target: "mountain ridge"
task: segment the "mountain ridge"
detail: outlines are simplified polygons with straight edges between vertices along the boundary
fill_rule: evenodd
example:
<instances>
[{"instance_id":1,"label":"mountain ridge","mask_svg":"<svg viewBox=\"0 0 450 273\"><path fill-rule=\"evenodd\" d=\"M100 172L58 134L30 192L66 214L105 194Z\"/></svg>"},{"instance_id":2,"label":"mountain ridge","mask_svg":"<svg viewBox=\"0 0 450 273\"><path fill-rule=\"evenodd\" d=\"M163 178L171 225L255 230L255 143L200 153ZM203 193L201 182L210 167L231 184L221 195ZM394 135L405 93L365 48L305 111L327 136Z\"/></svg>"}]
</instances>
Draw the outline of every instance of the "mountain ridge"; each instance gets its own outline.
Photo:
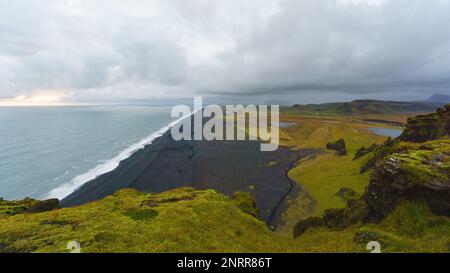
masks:
<instances>
[{"instance_id":1,"label":"mountain ridge","mask_svg":"<svg viewBox=\"0 0 450 273\"><path fill-rule=\"evenodd\" d=\"M350 102L325 103L323 104L309 104L303 105L297 104L292 107L295 110L299 112L313 112L317 114L323 113L326 114L352 114L356 115L373 114L405 113L415 113L432 112L438 107L442 106L441 104L436 102L420 101L405 102L399 101L394 101L372 100L360 99L362 100L354 100Z\"/></svg>"},{"instance_id":2,"label":"mountain ridge","mask_svg":"<svg viewBox=\"0 0 450 273\"><path fill-rule=\"evenodd\" d=\"M437 93L431 96L425 101L432 103L442 103L446 104L450 103L450 95L448 95L440 93Z\"/></svg>"}]
</instances>

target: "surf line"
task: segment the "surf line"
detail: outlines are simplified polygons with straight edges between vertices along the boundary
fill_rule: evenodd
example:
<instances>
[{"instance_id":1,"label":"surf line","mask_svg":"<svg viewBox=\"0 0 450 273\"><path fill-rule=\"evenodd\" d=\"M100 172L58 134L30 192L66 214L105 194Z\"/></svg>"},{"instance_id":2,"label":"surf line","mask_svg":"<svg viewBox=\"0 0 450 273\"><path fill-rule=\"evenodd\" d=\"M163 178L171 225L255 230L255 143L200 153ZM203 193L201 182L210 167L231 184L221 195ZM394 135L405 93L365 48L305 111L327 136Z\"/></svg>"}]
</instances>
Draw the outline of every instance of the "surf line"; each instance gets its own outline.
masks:
<instances>
[{"instance_id":1,"label":"surf line","mask_svg":"<svg viewBox=\"0 0 450 273\"><path fill-rule=\"evenodd\" d=\"M47 198L57 198L61 200L68 196L79 189L85 184L104 174L108 173L116 169L122 161L128 158L138 151L153 143L157 138L161 137L172 128L172 127L186 119L191 119L191 116L195 114L195 112L190 112L165 126L147 137L144 138L138 142L131 145L129 147L122 151L115 157L103 163L98 165L84 173L73 178L70 182L62 184L48 193Z\"/></svg>"}]
</instances>

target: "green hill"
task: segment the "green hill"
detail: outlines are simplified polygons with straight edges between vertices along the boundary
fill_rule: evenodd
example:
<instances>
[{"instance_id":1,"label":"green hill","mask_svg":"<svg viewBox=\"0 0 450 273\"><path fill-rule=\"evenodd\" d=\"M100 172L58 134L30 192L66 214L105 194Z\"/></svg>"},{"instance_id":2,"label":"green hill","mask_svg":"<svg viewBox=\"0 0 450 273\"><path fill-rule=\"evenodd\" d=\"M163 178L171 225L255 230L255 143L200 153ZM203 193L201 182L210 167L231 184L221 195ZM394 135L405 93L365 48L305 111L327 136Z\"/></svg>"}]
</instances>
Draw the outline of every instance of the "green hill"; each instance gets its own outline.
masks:
<instances>
[{"instance_id":1,"label":"green hill","mask_svg":"<svg viewBox=\"0 0 450 273\"><path fill-rule=\"evenodd\" d=\"M77 207L38 213L21 213L14 215L5 213L12 207L3 203L0 219L0 252L67 252L67 243L71 241L79 241L82 252L97 253L113 253L189 252L354 252L367 252L366 247L368 240L376 239L382 242L383 252L447 252L449 245L450 218L434 216L426 206L410 203L403 203L385 220L379 224L365 224L359 223L342 230L336 230L332 228L312 228L297 239L270 231L263 222L255 218L251 198L244 194L233 199L210 190L200 191L185 188L156 195L144 194L131 190L123 190L100 201Z\"/></svg>"},{"instance_id":2,"label":"green hill","mask_svg":"<svg viewBox=\"0 0 450 273\"><path fill-rule=\"evenodd\" d=\"M388 101L366 100L356 100L351 102L334 103L299 105L294 105L293 108L297 111L303 113L344 114L364 115L365 114L381 114L404 113L433 112L438 106L438 104L434 102L400 102Z\"/></svg>"}]
</instances>

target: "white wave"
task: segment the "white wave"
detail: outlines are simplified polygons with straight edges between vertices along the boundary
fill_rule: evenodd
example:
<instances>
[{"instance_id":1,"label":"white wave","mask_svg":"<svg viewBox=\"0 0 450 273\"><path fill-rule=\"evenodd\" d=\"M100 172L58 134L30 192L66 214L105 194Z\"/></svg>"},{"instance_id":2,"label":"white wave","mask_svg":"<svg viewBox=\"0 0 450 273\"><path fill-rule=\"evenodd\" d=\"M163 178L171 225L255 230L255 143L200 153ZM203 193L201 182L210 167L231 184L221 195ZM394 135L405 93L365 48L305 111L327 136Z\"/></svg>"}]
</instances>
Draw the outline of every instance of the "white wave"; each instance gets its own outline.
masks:
<instances>
[{"instance_id":1,"label":"white wave","mask_svg":"<svg viewBox=\"0 0 450 273\"><path fill-rule=\"evenodd\" d=\"M50 191L46 198L57 198L61 200L77 190L86 183L104 174L112 171L119 166L120 162L128 158L136 152L142 149L146 146L150 144L156 139L162 136L167 132L175 125L185 119L193 115L196 112L194 112L186 116L182 117L166 126L162 128L156 132L136 143L127 148L121 152L115 157L99 165L83 174L79 175L74 178L68 183L63 184L60 186Z\"/></svg>"}]
</instances>

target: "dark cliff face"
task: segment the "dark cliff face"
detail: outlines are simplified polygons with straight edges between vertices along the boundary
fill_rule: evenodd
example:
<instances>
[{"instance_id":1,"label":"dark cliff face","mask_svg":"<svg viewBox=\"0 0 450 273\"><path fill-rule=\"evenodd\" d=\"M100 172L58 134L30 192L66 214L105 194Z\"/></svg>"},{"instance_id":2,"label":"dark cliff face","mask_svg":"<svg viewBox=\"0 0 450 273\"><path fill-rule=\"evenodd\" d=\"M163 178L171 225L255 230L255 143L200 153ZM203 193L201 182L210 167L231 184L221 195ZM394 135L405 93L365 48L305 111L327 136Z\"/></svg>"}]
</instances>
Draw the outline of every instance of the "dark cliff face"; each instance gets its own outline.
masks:
<instances>
[{"instance_id":1,"label":"dark cliff face","mask_svg":"<svg viewBox=\"0 0 450 273\"><path fill-rule=\"evenodd\" d=\"M436 113L410 118L403 134L389 148L384 150L389 152L377 158L368 189L364 197L369 209L368 218L375 221L382 219L390 212L403 200L426 203L435 214L450 215L450 142L449 138L450 132L450 104L443 108L439 108Z\"/></svg>"},{"instance_id":2,"label":"dark cliff face","mask_svg":"<svg viewBox=\"0 0 450 273\"><path fill-rule=\"evenodd\" d=\"M383 219L403 201L410 201L427 204L435 214L450 216L450 176L449 172L450 152L450 142L442 140L430 144L429 148L434 150L411 149L407 152L392 155L378 162L372 175L370 183L364 198L368 206L367 219L376 222Z\"/></svg>"},{"instance_id":3,"label":"dark cliff face","mask_svg":"<svg viewBox=\"0 0 450 273\"><path fill-rule=\"evenodd\" d=\"M431 140L435 140L450 135L450 104L442 108L439 108L436 113L426 115L422 115L411 118L408 119L408 124L400 138L403 141L422 142Z\"/></svg>"}]
</instances>

